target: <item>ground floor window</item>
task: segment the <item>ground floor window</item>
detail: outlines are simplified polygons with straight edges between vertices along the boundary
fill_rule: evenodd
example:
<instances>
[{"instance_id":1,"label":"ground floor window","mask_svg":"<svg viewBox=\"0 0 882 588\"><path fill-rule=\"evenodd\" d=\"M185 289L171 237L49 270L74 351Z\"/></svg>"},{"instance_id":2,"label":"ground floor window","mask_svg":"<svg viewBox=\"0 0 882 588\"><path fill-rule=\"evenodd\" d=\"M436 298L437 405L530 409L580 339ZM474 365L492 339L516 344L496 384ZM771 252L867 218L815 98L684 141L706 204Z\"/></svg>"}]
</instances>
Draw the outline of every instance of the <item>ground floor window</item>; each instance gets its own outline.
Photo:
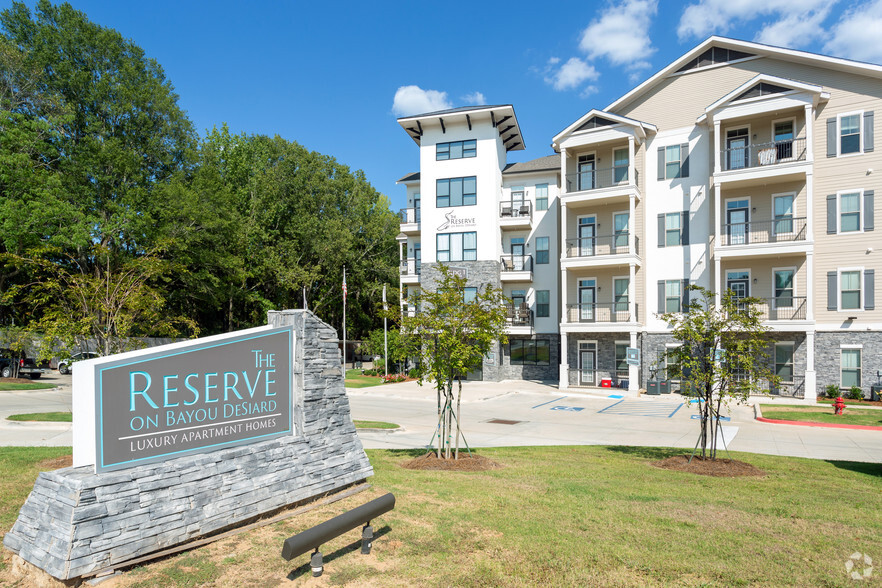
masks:
<instances>
[{"instance_id":1,"label":"ground floor window","mask_svg":"<svg viewBox=\"0 0 882 588\"><path fill-rule=\"evenodd\" d=\"M622 342L617 342L615 345L615 363L616 375L618 379L627 379L629 376L629 367L627 361L627 349L630 344Z\"/></svg>"},{"instance_id":2,"label":"ground floor window","mask_svg":"<svg viewBox=\"0 0 882 588\"><path fill-rule=\"evenodd\" d=\"M789 383L793 381L794 367L794 363L793 359L794 353L794 343L775 343L775 375L779 377L781 383Z\"/></svg>"},{"instance_id":3,"label":"ground floor window","mask_svg":"<svg viewBox=\"0 0 882 588\"><path fill-rule=\"evenodd\" d=\"M513 365L550 365L550 341L546 340L537 340L509 339L510 355L510 363Z\"/></svg>"},{"instance_id":4,"label":"ground floor window","mask_svg":"<svg viewBox=\"0 0 882 588\"><path fill-rule=\"evenodd\" d=\"M854 386L861 387L861 349L841 349L841 388L844 390Z\"/></svg>"}]
</instances>

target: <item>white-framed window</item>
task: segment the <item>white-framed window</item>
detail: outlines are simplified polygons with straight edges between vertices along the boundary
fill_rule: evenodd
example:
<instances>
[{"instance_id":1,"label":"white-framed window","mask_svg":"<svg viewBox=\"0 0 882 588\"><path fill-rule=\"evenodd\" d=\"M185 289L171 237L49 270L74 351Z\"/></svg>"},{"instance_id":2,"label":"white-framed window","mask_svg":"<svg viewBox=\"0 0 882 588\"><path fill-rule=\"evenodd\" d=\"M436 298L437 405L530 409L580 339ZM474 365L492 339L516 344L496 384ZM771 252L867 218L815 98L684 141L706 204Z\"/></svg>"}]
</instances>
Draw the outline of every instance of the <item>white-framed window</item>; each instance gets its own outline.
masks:
<instances>
[{"instance_id":1,"label":"white-framed window","mask_svg":"<svg viewBox=\"0 0 882 588\"><path fill-rule=\"evenodd\" d=\"M536 317L550 317L550 290L536 290Z\"/></svg>"},{"instance_id":2,"label":"white-framed window","mask_svg":"<svg viewBox=\"0 0 882 588\"><path fill-rule=\"evenodd\" d=\"M474 302L477 298L478 288L476 287L464 287L463 292L463 302L466 303Z\"/></svg>"},{"instance_id":3,"label":"white-framed window","mask_svg":"<svg viewBox=\"0 0 882 588\"><path fill-rule=\"evenodd\" d=\"M627 249L628 245L630 212L626 211L613 214L614 223L614 249Z\"/></svg>"},{"instance_id":4,"label":"white-framed window","mask_svg":"<svg viewBox=\"0 0 882 588\"><path fill-rule=\"evenodd\" d=\"M774 235L794 233L794 204L795 194L789 193L787 194L779 194L773 195L774 217Z\"/></svg>"},{"instance_id":5,"label":"white-framed window","mask_svg":"<svg viewBox=\"0 0 882 588\"><path fill-rule=\"evenodd\" d=\"M840 388L844 390L854 386L861 387L861 381L862 349L858 348L840 348L841 358L840 364L841 368Z\"/></svg>"},{"instance_id":6,"label":"white-framed window","mask_svg":"<svg viewBox=\"0 0 882 588\"><path fill-rule=\"evenodd\" d=\"M861 131L862 121L862 112L853 112L838 115L837 120L838 134L837 141L838 155L844 155L860 153L863 151L863 139Z\"/></svg>"},{"instance_id":7,"label":"white-framed window","mask_svg":"<svg viewBox=\"0 0 882 588\"><path fill-rule=\"evenodd\" d=\"M673 378L679 371L679 365L678 358L675 351L681 347L682 343L667 343L665 346L665 378L680 382L679 377L675 380Z\"/></svg>"},{"instance_id":8,"label":"white-framed window","mask_svg":"<svg viewBox=\"0 0 882 588\"><path fill-rule=\"evenodd\" d=\"M788 268L777 268L773 269L773 276L774 298L773 303L775 308L792 308L794 305L794 298L796 290L795 283L796 267L790 267Z\"/></svg>"},{"instance_id":9,"label":"white-framed window","mask_svg":"<svg viewBox=\"0 0 882 588\"><path fill-rule=\"evenodd\" d=\"M676 246L681 244L681 212L665 213L665 246Z\"/></svg>"},{"instance_id":10,"label":"white-framed window","mask_svg":"<svg viewBox=\"0 0 882 588\"><path fill-rule=\"evenodd\" d=\"M543 211L548 209L548 184L537 184L535 187L536 209L538 211Z\"/></svg>"},{"instance_id":11,"label":"white-framed window","mask_svg":"<svg viewBox=\"0 0 882 588\"><path fill-rule=\"evenodd\" d=\"M791 160L794 156L793 142L796 136L796 122L794 117L786 119L776 120L772 122L772 134L775 152L775 161L778 162Z\"/></svg>"},{"instance_id":12,"label":"white-framed window","mask_svg":"<svg viewBox=\"0 0 882 588\"><path fill-rule=\"evenodd\" d=\"M550 238L546 235L541 237L536 237L536 264L549 264L549 258Z\"/></svg>"},{"instance_id":13,"label":"white-framed window","mask_svg":"<svg viewBox=\"0 0 882 588\"><path fill-rule=\"evenodd\" d=\"M794 350L795 346L793 342L777 342L775 345L775 375L777 375L782 383L792 383L794 372Z\"/></svg>"},{"instance_id":14,"label":"white-framed window","mask_svg":"<svg viewBox=\"0 0 882 588\"><path fill-rule=\"evenodd\" d=\"M629 341L615 341L615 366L617 379L627 379L629 376L629 366L627 362L627 349L629 346Z\"/></svg>"},{"instance_id":15,"label":"white-framed window","mask_svg":"<svg viewBox=\"0 0 882 588\"><path fill-rule=\"evenodd\" d=\"M681 166L682 162L681 145L665 146L665 179L673 179L681 177Z\"/></svg>"},{"instance_id":16,"label":"white-framed window","mask_svg":"<svg viewBox=\"0 0 882 588\"><path fill-rule=\"evenodd\" d=\"M436 180L436 207L440 208L444 207L467 206L476 205L476 176L441 179Z\"/></svg>"},{"instance_id":17,"label":"white-framed window","mask_svg":"<svg viewBox=\"0 0 882 588\"><path fill-rule=\"evenodd\" d=\"M682 295L681 288L681 280L665 280L665 312L680 312Z\"/></svg>"},{"instance_id":18,"label":"white-framed window","mask_svg":"<svg viewBox=\"0 0 882 588\"><path fill-rule=\"evenodd\" d=\"M840 269L838 278L839 282L839 310L862 310L862 269L848 269Z\"/></svg>"},{"instance_id":19,"label":"white-framed window","mask_svg":"<svg viewBox=\"0 0 882 588\"><path fill-rule=\"evenodd\" d=\"M622 148L613 150L613 159L614 163L613 176L613 182L617 184L629 181L628 180L629 158L629 148Z\"/></svg>"},{"instance_id":20,"label":"white-framed window","mask_svg":"<svg viewBox=\"0 0 882 588\"><path fill-rule=\"evenodd\" d=\"M862 229L862 212L863 194L861 190L855 191L841 192L837 194L838 218L837 228L839 233L852 232L860 232Z\"/></svg>"},{"instance_id":21,"label":"white-framed window","mask_svg":"<svg viewBox=\"0 0 882 588\"><path fill-rule=\"evenodd\" d=\"M436 235L436 261L440 262L461 261L473 261L477 259L477 245L476 232L466 232L462 233L440 233Z\"/></svg>"},{"instance_id":22,"label":"white-framed window","mask_svg":"<svg viewBox=\"0 0 882 588\"><path fill-rule=\"evenodd\" d=\"M436 161L464 158L471 158L476 157L476 140L471 140L441 143L436 144Z\"/></svg>"},{"instance_id":23,"label":"white-framed window","mask_svg":"<svg viewBox=\"0 0 882 588\"><path fill-rule=\"evenodd\" d=\"M614 293L614 312L624 312L628 311L629 303L629 290L630 278L625 276L621 277L613 277Z\"/></svg>"}]
</instances>

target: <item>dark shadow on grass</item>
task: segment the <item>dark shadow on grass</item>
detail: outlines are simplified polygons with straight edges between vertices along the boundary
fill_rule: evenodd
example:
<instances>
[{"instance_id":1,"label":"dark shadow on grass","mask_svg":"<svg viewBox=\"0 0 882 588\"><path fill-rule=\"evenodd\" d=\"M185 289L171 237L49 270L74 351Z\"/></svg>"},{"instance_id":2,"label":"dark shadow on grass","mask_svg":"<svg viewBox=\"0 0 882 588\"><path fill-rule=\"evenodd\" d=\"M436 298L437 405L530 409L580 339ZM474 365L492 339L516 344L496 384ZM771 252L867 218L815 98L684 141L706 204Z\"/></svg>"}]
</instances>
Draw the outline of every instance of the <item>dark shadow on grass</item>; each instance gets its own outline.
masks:
<instances>
[{"instance_id":1,"label":"dark shadow on grass","mask_svg":"<svg viewBox=\"0 0 882 588\"><path fill-rule=\"evenodd\" d=\"M853 462L849 461L843 461L827 460L829 463L838 468L847 470L877 478L882 478L882 464L878 463Z\"/></svg>"},{"instance_id":2,"label":"dark shadow on grass","mask_svg":"<svg viewBox=\"0 0 882 588\"><path fill-rule=\"evenodd\" d=\"M355 551L359 551L360 556L361 538L328 554L323 553L323 565L326 566L331 562L339 558ZM288 580L294 580L309 574L311 577L311 569L310 560L312 551L297 557L300 558L306 558L306 563L293 570L286 576ZM391 527L386 525L381 528L374 531L374 542L391 531Z\"/></svg>"},{"instance_id":3,"label":"dark shadow on grass","mask_svg":"<svg viewBox=\"0 0 882 588\"><path fill-rule=\"evenodd\" d=\"M411 449L387 449L383 450L396 457L404 457L415 458L420 457L431 451L426 448L413 448Z\"/></svg>"},{"instance_id":4,"label":"dark shadow on grass","mask_svg":"<svg viewBox=\"0 0 882 588\"><path fill-rule=\"evenodd\" d=\"M677 448L651 447L634 446L609 446L606 450L623 454L654 460L661 460L669 457L691 453L689 449Z\"/></svg>"}]
</instances>

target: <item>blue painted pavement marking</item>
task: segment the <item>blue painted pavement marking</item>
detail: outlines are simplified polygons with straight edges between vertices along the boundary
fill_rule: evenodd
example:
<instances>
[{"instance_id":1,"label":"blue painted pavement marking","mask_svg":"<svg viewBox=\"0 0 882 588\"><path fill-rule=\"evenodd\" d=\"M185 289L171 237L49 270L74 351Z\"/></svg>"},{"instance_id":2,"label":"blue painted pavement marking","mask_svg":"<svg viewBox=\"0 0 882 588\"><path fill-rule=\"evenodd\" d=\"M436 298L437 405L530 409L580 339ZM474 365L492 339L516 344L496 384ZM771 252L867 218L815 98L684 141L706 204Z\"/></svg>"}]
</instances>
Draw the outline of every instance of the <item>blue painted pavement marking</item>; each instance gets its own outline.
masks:
<instances>
[{"instance_id":1,"label":"blue painted pavement marking","mask_svg":"<svg viewBox=\"0 0 882 588\"><path fill-rule=\"evenodd\" d=\"M684 404L671 402L663 403L621 400L597 412L599 413L614 414L619 415L642 416L665 418L671 418Z\"/></svg>"},{"instance_id":2,"label":"blue painted pavement marking","mask_svg":"<svg viewBox=\"0 0 882 588\"><path fill-rule=\"evenodd\" d=\"M622 399L625 397L622 395L609 395L608 398L617 399Z\"/></svg>"},{"instance_id":3,"label":"blue painted pavement marking","mask_svg":"<svg viewBox=\"0 0 882 588\"><path fill-rule=\"evenodd\" d=\"M550 408L550 410L567 411L572 411L576 412L584 410L584 407L567 406L561 405L557 405L559 406L554 406Z\"/></svg>"},{"instance_id":4,"label":"blue painted pavement marking","mask_svg":"<svg viewBox=\"0 0 882 588\"><path fill-rule=\"evenodd\" d=\"M562 396L562 397L543 403L540 404L532 407L533 409L549 404L559 401L567 397L568 396Z\"/></svg>"},{"instance_id":5,"label":"blue painted pavement marking","mask_svg":"<svg viewBox=\"0 0 882 588\"><path fill-rule=\"evenodd\" d=\"M718 420L727 421L731 421L731 417L720 416L719 418L718 416ZM700 419L702 415L691 415L691 419Z\"/></svg>"}]
</instances>

